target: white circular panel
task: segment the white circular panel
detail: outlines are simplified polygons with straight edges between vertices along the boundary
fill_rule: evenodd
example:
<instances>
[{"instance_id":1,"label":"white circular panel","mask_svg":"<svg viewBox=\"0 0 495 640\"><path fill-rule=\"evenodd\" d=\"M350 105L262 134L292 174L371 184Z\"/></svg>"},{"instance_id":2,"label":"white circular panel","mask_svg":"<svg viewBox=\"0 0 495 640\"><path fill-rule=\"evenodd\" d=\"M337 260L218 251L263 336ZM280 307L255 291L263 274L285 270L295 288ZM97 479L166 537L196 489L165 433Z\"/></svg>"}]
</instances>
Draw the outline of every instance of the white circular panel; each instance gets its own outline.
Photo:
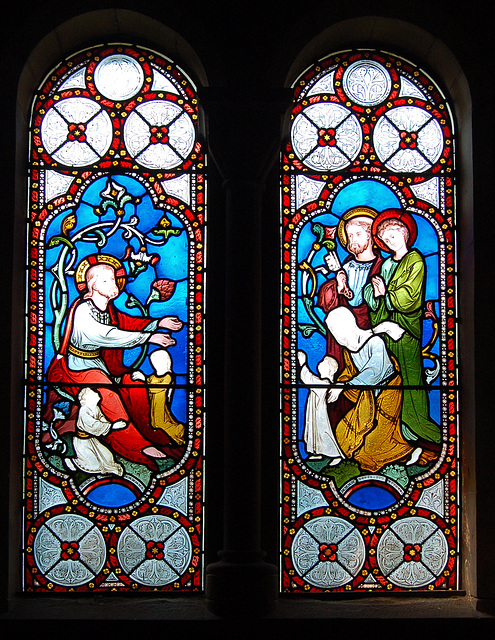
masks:
<instances>
[{"instance_id":1,"label":"white circular panel","mask_svg":"<svg viewBox=\"0 0 495 640\"><path fill-rule=\"evenodd\" d=\"M182 526L171 518L157 515L143 517L136 520L121 533L117 548L118 558L121 565L131 578L144 585L154 587L166 585L176 580L187 570L192 556L192 547L191 540Z\"/></svg>"},{"instance_id":2,"label":"white circular panel","mask_svg":"<svg viewBox=\"0 0 495 640\"><path fill-rule=\"evenodd\" d=\"M356 103L365 106L372 106L378 104L388 97L391 87L391 78L388 72L383 66L376 62L367 60L361 60L350 65L343 75L343 87L348 96Z\"/></svg>"},{"instance_id":3,"label":"white circular panel","mask_svg":"<svg viewBox=\"0 0 495 640\"><path fill-rule=\"evenodd\" d=\"M294 150L299 159L307 166L317 171L329 171L341 169L351 163L360 151L362 144L362 132L357 118L346 108L338 104L325 102L312 105L306 108L296 116L291 131L291 139Z\"/></svg>"},{"instance_id":4,"label":"white circular panel","mask_svg":"<svg viewBox=\"0 0 495 640\"><path fill-rule=\"evenodd\" d=\"M182 163L193 149L195 138L194 126L190 117L181 107L172 102L163 100L156 100L139 106L128 116L124 129L124 142L131 156L139 163L147 168L158 169L171 169Z\"/></svg>"},{"instance_id":5,"label":"white circular panel","mask_svg":"<svg viewBox=\"0 0 495 640\"><path fill-rule=\"evenodd\" d=\"M103 95L109 99L114 100L125 100L130 98L136 94L142 87L144 79L144 73L142 68L136 60L129 56L116 54L108 57L97 65L94 75L94 80L97 90Z\"/></svg>"},{"instance_id":6,"label":"white circular panel","mask_svg":"<svg viewBox=\"0 0 495 640\"><path fill-rule=\"evenodd\" d=\"M384 575L394 584L402 588L418 588L423 587L435 580L443 571L448 559L448 545L445 537L437 525L427 519L419 517L409 517L394 523L384 532L377 546L377 562Z\"/></svg>"},{"instance_id":7,"label":"white circular panel","mask_svg":"<svg viewBox=\"0 0 495 640\"><path fill-rule=\"evenodd\" d=\"M385 163L386 167L395 171L416 172L422 172L430 168L441 156L444 144L442 129L437 121L429 113L418 107L410 106L392 108L378 120L373 135L375 150L380 160Z\"/></svg>"},{"instance_id":8,"label":"white circular panel","mask_svg":"<svg viewBox=\"0 0 495 640\"><path fill-rule=\"evenodd\" d=\"M113 132L112 124L109 116L98 104L86 98L75 97L62 100L48 110L41 124L41 138L46 151L57 161L69 166L81 167L96 162L105 154L111 145Z\"/></svg>"},{"instance_id":9,"label":"white circular panel","mask_svg":"<svg viewBox=\"0 0 495 640\"><path fill-rule=\"evenodd\" d=\"M62 586L71 587L79 586L86 583L95 578L100 572L104 565L106 557L106 546L102 535L92 522L81 516L73 514L60 514L47 521L39 530L34 541L34 555L36 563L42 573L51 581Z\"/></svg>"},{"instance_id":10,"label":"white circular panel","mask_svg":"<svg viewBox=\"0 0 495 640\"><path fill-rule=\"evenodd\" d=\"M300 576L316 587L324 589L337 588L351 581L359 572L364 564L365 556L365 546L363 538L354 526L342 519L328 516L315 518L304 525L295 535L291 550L292 558L295 567Z\"/></svg>"}]
</instances>

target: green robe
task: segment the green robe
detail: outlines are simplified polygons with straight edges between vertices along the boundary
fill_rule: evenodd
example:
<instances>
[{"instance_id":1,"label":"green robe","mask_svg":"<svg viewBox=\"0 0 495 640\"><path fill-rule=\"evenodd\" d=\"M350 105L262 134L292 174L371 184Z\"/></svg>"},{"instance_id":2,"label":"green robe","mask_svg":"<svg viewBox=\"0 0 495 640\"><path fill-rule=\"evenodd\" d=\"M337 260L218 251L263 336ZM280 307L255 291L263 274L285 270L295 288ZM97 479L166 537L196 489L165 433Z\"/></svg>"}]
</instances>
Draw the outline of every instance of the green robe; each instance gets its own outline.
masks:
<instances>
[{"instance_id":1,"label":"green robe","mask_svg":"<svg viewBox=\"0 0 495 640\"><path fill-rule=\"evenodd\" d=\"M402 420L404 436L409 440L420 439L438 444L442 441L440 427L430 419L428 396L425 389L412 389L407 387L425 386L423 374L421 336L422 338L422 318L425 290L426 270L424 260L421 254L413 249L397 262L391 256L382 264L380 274L388 288L385 296L375 298L372 285L368 283L363 292L363 296L369 307L372 327L386 320L394 321L406 331L396 343L387 336L383 336L390 351L396 358L399 364L404 386Z\"/></svg>"}]
</instances>

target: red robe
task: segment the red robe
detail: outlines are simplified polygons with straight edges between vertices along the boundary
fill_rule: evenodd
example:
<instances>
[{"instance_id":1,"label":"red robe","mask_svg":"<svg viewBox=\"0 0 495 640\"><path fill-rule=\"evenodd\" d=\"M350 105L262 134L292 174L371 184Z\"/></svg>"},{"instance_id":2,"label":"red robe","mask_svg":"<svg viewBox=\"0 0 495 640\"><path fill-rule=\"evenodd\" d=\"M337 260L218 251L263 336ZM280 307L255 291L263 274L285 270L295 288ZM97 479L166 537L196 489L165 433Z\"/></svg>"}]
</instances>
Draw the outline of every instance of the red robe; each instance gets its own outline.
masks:
<instances>
[{"instance_id":1,"label":"red robe","mask_svg":"<svg viewBox=\"0 0 495 640\"><path fill-rule=\"evenodd\" d=\"M142 451L147 447L155 446L176 460L183 456L184 448L176 444L164 431L155 429L151 426L149 401L146 385L141 381L131 380L131 370L123 363L124 349L101 348L101 357L113 377L121 377L121 384L117 384L101 369L95 368L82 371L73 371L68 367L66 354L72 327L72 319L77 302L70 311L60 353L54 358L47 372L47 380L54 385L63 383L65 390L75 398L83 386L95 386L101 396L100 408L111 423L121 420L127 421L127 428L112 430L101 439L112 448L115 452L132 461L144 464L153 469L157 469L156 463ZM151 319L131 316L118 311L111 302L108 306L111 323L123 330L134 331L143 331L149 324ZM51 420L53 403L61 399L55 392L51 392L44 415L46 419Z\"/></svg>"},{"instance_id":2,"label":"red robe","mask_svg":"<svg viewBox=\"0 0 495 640\"><path fill-rule=\"evenodd\" d=\"M367 329L371 327L371 323L369 313L369 308L364 300L360 305L355 306L351 306L348 299L344 295L337 293L337 281L335 277L323 283L318 293L318 300L317 305L327 314L329 311L338 306L345 306L352 310L356 318L358 326L363 329ZM344 360L341 346L336 342L331 334L327 331L327 355L333 356L339 364L339 372L344 366ZM373 276L380 274L380 268L383 261L382 257L378 256L374 261L367 277L366 284L370 283Z\"/></svg>"}]
</instances>

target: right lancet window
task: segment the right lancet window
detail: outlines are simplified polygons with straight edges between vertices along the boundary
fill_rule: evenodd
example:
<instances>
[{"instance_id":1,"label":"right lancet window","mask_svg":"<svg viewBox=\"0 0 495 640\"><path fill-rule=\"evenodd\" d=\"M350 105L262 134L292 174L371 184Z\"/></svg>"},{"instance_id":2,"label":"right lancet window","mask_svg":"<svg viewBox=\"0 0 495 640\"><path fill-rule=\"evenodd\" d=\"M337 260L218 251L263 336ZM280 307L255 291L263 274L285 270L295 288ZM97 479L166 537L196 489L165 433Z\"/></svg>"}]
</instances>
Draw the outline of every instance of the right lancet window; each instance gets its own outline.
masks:
<instances>
[{"instance_id":1,"label":"right lancet window","mask_svg":"<svg viewBox=\"0 0 495 640\"><path fill-rule=\"evenodd\" d=\"M458 555L459 523L456 250L454 138L452 116L442 91L426 73L407 60L374 49L341 52L319 61L296 80L289 137L282 154L281 412L282 426L281 588L285 593L326 592L451 591L459 588Z\"/></svg>"}]
</instances>

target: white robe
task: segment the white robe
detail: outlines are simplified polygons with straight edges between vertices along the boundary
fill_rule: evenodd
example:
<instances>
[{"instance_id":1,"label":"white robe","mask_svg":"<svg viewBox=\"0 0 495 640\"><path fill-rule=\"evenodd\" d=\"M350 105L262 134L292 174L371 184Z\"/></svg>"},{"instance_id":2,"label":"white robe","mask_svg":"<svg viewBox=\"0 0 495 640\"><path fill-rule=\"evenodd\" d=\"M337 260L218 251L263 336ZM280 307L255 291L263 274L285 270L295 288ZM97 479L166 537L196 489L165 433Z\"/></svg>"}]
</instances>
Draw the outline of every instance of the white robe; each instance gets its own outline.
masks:
<instances>
[{"instance_id":1,"label":"white robe","mask_svg":"<svg viewBox=\"0 0 495 640\"><path fill-rule=\"evenodd\" d=\"M78 305L75 312L70 342L74 347L86 351L96 351L101 348L132 348L146 343L149 339L152 331L156 330L159 321L150 319L145 331L135 331L123 330L111 324L109 312L98 310L92 302L88 300ZM82 371L94 368L100 369L109 375L108 370L102 358L85 358L74 355L69 352L68 357L69 368L74 371Z\"/></svg>"},{"instance_id":2,"label":"white robe","mask_svg":"<svg viewBox=\"0 0 495 640\"><path fill-rule=\"evenodd\" d=\"M112 426L98 406L82 405L79 410L77 421L77 430L88 435L87 437L77 437L77 431L73 439L73 445L76 455L75 457L70 459L73 464L83 471L93 474L97 473L123 475L123 469L121 465L115 462L112 452L102 443L95 436L107 435Z\"/></svg>"},{"instance_id":3,"label":"white robe","mask_svg":"<svg viewBox=\"0 0 495 640\"><path fill-rule=\"evenodd\" d=\"M310 388L305 409L305 426L303 436L307 452L311 454L319 455L323 455L330 458L343 457L344 456L334 436L327 410L326 394L328 389L328 386L318 387L312 385L317 385L328 384L329 381L320 378L316 375L304 364L301 370L301 381Z\"/></svg>"}]
</instances>

